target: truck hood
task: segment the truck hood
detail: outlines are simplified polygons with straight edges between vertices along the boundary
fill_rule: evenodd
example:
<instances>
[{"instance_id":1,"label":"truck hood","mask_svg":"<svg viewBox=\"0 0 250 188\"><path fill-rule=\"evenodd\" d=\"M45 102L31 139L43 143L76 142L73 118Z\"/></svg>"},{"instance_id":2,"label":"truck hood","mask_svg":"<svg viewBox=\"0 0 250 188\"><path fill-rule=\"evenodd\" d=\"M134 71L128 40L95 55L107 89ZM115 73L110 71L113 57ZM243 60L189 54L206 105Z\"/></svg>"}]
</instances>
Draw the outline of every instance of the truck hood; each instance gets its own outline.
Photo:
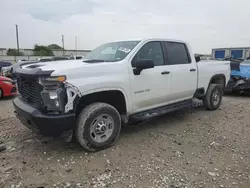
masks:
<instances>
[{"instance_id":1,"label":"truck hood","mask_svg":"<svg viewBox=\"0 0 250 188\"><path fill-rule=\"evenodd\" d=\"M85 66L83 65L87 63L84 63L83 60L65 60L61 61L57 61L43 62L27 64L21 66L22 69L30 69L39 68L43 71L57 71L62 72L67 70L73 67L75 68Z\"/></svg>"},{"instance_id":2,"label":"truck hood","mask_svg":"<svg viewBox=\"0 0 250 188\"><path fill-rule=\"evenodd\" d=\"M80 77L93 77L105 75L109 75L120 72L125 68L120 66L121 62L90 62L92 63L82 62L85 60L81 59L83 60L67 60L59 61L43 62L39 62L23 65L20 66L16 71L17 74L43 75L47 75L56 76L63 75L67 76L68 80L71 79L76 79Z\"/></svg>"},{"instance_id":3,"label":"truck hood","mask_svg":"<svg viewBox=\"0 0 250 188\"><path fill-rule=\"evenodd\" d=\"M19 66L16 70L16 75L45 76L56 76L65 75L67 78L67 82L73 85L82 91L89 91L93 89L105 87L111 88L115 86L115 87L119 87L124 84L124 80L129 80L128 73L127 60L123 60L118 62L83 62L83 60L63 60L65 61L45 62L38 62Z\"/></svg>"},{"instance_id":4,"label":"truck hood","mask_svg":"<svg viewBox=\"0 0 250 188\"><path fill-rule=\"evenodd\" d=\"M240 71L236 70L232 70L231 72L231 76L238 76L246 78L250 78L250 65L240 65Z\"/></svg>"}]
</instances>

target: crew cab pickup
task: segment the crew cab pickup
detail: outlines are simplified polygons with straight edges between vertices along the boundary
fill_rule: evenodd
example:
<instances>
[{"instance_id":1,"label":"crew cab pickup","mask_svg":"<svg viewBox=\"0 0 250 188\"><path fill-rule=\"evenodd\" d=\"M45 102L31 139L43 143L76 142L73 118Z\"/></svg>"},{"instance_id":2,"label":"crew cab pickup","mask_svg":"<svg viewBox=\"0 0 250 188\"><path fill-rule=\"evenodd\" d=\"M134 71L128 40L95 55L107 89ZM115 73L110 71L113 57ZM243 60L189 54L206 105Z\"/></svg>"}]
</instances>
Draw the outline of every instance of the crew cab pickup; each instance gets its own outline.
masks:
<instances>
[{"instance_id":1,"label":"crew cab pickup","mask_svg":"<svg viewBox=\"0 0 250 188\"><path fill-rule=\"evenodd\" d=\"M223 94L223 90L230 77L230 62L222 61L196 61L190 47L186 42L176 40L158 39L149 39L113 42L99 46L80 60L73 60L49 62L43 62L28 64L18 67L16 71L19 95L13 101L16 115L24 125L45 135L59 134L64 131L71 130L82 147L89 151L96 151L104 149L114 144L120 134L121 126L133 121L140 121L186 107L191 107L194 97L202 100L205 108L209 110L215 110L220 106Z\"/></svg>"}]
</instances>

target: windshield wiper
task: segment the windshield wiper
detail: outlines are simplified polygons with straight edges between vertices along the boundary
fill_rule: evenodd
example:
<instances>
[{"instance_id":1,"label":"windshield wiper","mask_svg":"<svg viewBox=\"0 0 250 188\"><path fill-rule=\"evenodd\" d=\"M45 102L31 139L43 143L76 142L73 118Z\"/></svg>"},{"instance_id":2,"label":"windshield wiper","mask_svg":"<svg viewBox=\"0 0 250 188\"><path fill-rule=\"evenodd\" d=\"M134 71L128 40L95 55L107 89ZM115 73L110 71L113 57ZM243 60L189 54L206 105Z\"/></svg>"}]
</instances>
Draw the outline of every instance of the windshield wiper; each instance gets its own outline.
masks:
<instances>
[{"instance_id":1,"label":"windshield wiper","mask_svg":"<svg viewBox=\"0 0 250 188\"><path fill-rule=\"evenodd\" d=\"M88 60L83 60L83 62L91 63L95 63L96 61L96 63L101 62L106 62L104 60L100 59L86 59Z\"/></svg>"}]
</instances>

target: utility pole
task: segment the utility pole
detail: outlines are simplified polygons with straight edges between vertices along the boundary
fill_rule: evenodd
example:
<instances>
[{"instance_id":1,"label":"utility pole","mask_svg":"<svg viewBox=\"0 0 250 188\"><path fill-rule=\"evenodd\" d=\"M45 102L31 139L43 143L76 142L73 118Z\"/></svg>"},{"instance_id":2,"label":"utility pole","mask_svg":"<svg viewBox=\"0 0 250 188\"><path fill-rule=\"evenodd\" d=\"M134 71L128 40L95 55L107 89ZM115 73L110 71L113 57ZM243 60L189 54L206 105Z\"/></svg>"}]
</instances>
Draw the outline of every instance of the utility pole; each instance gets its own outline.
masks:
<instances>
[{"instance_id":1,"label":"utility pole","mask_svg":"<svg viewBox=\"0 0 250 188\"><path fill-rule=\"evenodd\" d=\"M64 35L62 35L62 41L63 53L63 57L65 55L64 48Z\"/></svg>"},{"instance_id":2,"label":"utility pole","mask_svg":"<svg viewBox=\"0 0 250 188\"><path fill-rule=\"evenodd\" d=\"M77 55L77 36L75 36L75 51Z\"/></svg>"},{"instance_id":3,"label":"utility pole","mask_svg":"<svg viewBox=\"0 0 250 188\"><path fill-rule=\"evenodd\" d=\"M18 25L16 23L16 33L17 47L17 51L19 57L19 40L18 29Z\"/></svg>"}]
</instances>

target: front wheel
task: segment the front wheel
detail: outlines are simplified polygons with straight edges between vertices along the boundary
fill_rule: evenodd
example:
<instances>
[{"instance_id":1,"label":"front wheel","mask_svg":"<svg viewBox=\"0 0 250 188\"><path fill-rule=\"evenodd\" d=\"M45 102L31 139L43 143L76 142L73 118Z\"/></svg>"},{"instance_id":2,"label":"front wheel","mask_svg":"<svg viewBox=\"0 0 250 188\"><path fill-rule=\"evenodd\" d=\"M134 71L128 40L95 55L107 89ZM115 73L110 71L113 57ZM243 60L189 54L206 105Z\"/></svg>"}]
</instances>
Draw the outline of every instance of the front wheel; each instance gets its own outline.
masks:
<instances>
[{"instance_id":1,"label":"front wheel","mask_svg":"<svg viewBox=\"0 0 250 188\"><path fill-rule=\"evenodd\" d=\"M76 138L82 147L88 151L94 152L105 149L109 147L114 144L118 137L120 133L121 127L121 119L119 114L117 110L112 106L108 104L104 103L93 103L82 110L80 114L77 119L77 123L75 132Z\"/></svg>"},{"instance_id":2,"label":"front wheel","mask_svg":"<svg viewBox=\"0 0 250 188\"><path fill-rule=\"evenodd\" d=\"M213 111L211 110L215 110L218 109L221 103L223 94L223 91L220 85L216 84L210 84L208 89L206 95L203 100L203 106L207 109Z\"/></svg>"}]
</instances>

